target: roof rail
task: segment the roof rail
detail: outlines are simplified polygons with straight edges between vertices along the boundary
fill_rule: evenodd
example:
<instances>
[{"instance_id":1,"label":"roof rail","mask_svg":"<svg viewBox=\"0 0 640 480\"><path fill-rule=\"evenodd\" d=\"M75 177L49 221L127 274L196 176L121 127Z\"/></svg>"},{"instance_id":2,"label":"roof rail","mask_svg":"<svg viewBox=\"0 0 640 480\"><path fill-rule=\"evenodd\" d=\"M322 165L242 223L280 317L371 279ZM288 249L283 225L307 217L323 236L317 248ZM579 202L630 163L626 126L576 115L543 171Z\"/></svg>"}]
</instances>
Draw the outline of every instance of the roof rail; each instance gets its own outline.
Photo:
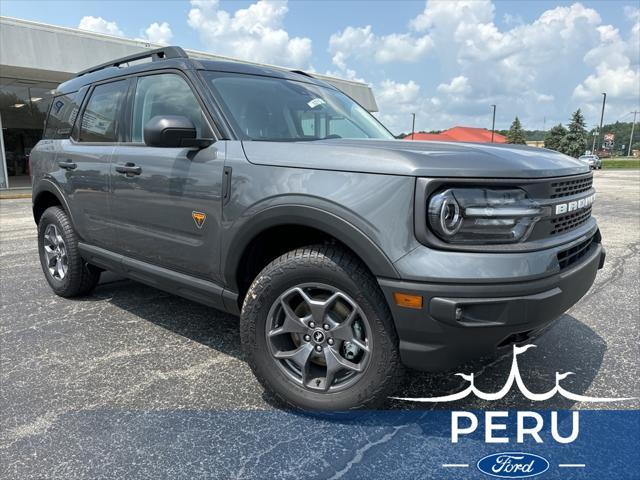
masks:
<instances>
[{"instance_id":1,"label":"roof rail","mask_svg":"<svg viewBox=\"0 0 640 480\"><path fill-rule=\"evenodd\" d=\"M298 74L311 78L315 78L310 74L302 70L290 70L291 73L295 73Z\"/></svg>"},{"instance_id":2,"label":"roof rail","mask_svg":"<svg viewBox=\"0 0 640 480\"><path fill-rule=\"evenodd\" d=\"M152 61L176 58L188 58L188 56L182 48L175 46L169 46L141 52L115 60L110 61L76 73L76 77L91 73L110 67L118 67L122 64L151 57Z\"/></svg>"}]
</instances>

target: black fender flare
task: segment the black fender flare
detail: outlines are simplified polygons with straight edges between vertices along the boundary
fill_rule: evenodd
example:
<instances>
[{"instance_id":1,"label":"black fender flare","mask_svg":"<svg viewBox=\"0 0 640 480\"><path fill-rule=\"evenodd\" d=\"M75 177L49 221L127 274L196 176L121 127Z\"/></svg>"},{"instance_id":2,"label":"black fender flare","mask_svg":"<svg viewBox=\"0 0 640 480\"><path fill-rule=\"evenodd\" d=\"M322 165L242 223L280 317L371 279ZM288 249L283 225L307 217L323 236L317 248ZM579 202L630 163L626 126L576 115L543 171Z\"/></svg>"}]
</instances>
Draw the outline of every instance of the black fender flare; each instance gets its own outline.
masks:
<instances>
[{"instance_id":1,"label":"black fender flare","mask_svg":"<svg viewBox=\"0 0 640 480\"><path fill-rule=\"evenodd\" d=\"M365 264L376 277L395 278L400 278L399 274L391 261L377 244L360 228L353 223L338 215L314 206L298 204L284 204L266 208L252 215L237 228L231 227L231 231L227 231L226 240L222 246L222 270L226 284L230 290L238 291L238 280L235 275L247 248L258 235L273 227L293 225L314 228L334 237L354 252Z\"/></svg>"},{"instance_id":2,"label":"black fender flare","mask_svg":"<svg viewBox=\"0 0 640 480\"><path fill-rule=\"evenodd\" d=\"M40 195L44 193L49 193L55 196L58 200L69 217L75 229L75 226L67 200L61 188L53 181L47 178L42 178L33 189L32 198L32 210L35 222L35 206Z\"/></svg>"}]
</instances>

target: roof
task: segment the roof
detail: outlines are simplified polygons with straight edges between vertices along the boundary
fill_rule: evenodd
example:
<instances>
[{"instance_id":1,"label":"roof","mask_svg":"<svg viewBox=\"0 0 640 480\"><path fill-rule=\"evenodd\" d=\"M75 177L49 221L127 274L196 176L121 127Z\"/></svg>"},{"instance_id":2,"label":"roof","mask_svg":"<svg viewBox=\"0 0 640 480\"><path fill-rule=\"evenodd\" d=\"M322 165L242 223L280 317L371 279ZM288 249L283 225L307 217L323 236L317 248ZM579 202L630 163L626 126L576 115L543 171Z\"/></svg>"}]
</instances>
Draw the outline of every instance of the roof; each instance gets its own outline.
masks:
<instances>
[{"instance_id":1,"label":"roof","mask_svg":"<svg viewBox=\"0 0 640 480\"><path fill-rule=\"evenodd\" d=\"M79 73L73 78L61 84L58 88L58 92L65 93L76 91L84 86L92 83L126 75L166 68L191 69L267 76L284 79L301 81L331 88L338 88L333 85L303 72L292 71L274 67L238 62L230 60L200 60L191 58L179 47L169 46L153 50L143 51L132 56L119 59L113 59L102 65L97 65ZM155 59L155 52L169 52L175 50L181 52L184 56L167 56ZM127 58L153 58L153 62L135 63L129 66ZM115 66L123 63L125 66Z\"/></svg>"},{"instance_id":2,"label":"roof","mask_svg":"<svg viewBox=\"0 0 640 480\"><path fill-rule=\"evenodd\" d=\"M491 143L492 131L483 128L467 127L457 126L436 134L432 133L413 133L413 140L422 141L437 141L466 142ZM493 143L507 143L506 137L498 133L494 133ZM412 135L410 134L404 137L405 140L412 140Z\"/></svg>"}]
</instances>

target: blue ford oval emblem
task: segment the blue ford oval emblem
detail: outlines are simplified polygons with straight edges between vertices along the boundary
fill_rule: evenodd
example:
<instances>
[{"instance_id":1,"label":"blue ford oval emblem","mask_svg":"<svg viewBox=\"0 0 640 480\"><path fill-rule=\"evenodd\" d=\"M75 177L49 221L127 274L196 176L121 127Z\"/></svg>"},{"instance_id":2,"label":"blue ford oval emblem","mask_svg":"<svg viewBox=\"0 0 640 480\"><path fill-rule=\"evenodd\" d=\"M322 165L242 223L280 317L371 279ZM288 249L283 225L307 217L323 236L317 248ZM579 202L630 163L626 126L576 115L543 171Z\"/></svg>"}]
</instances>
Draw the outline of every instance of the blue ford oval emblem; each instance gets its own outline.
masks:
<instances>
[{"instance_id":1,"label":"blue ford oval emblem","mask_svg":"<svg viewBox=\"0 0 640 480\"><path fill-rule=\"evenodd\" d=\"M511 479L518 478L525 478L539 475L547 471L550 465L546 459L540 456L528 453L520 452L503 452L486 456L479 460L476 467L482 472L488 475L500 478L507 478Z\"/></svg>"}]
</instances>

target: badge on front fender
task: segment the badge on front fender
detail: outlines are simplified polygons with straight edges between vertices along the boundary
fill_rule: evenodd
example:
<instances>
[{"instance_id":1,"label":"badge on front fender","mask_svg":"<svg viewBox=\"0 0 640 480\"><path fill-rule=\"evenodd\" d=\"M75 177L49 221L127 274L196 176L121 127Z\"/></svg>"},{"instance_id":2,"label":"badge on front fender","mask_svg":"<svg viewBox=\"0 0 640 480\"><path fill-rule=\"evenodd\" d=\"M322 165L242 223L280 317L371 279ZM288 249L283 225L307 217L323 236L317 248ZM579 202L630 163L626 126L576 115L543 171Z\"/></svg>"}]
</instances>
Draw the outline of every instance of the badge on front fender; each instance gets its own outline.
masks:
<instances>
[{"instance_id":1,"label":"badge on front fender","mask_svg":"<svg viewBox=\"0 0 640 480\"><path fill-rule=\"evenodd\" d=\"M192 213L192 217L198 229L202 229L204 224L206 220L206 214L202 212L194 211Z\"/></svg>"}]
</instances>

